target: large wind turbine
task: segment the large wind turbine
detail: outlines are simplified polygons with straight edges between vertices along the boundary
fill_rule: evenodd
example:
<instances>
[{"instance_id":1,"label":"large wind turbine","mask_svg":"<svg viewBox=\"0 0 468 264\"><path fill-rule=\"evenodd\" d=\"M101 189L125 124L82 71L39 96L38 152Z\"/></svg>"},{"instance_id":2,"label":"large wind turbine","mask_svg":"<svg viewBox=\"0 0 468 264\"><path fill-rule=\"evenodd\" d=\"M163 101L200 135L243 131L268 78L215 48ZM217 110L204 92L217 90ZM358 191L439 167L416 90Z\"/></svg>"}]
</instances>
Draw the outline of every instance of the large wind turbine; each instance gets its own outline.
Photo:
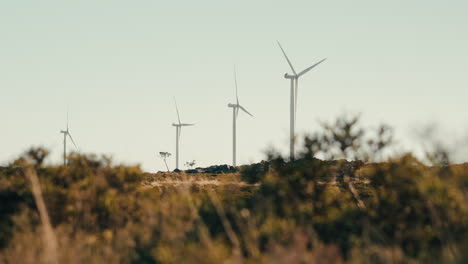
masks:
<instances>
[{"instance_id":1,"label":"large wind turbine","mask_svg":"<svg viewBox=\"0 0 468 264\"><path fill-rule=\"evenodd\" d=\"M184 126L192 126L195 124L191 124L181 123L180 117L177 105L175 98L174 97L174 101L178 118L178 124L174 123L171 125L176 127L176 169L179 169L179 143L181 131L181 128Z\"/></svg>"},{"instance_id":2,"label":"large wind turbine","mask_svg":"<svg viewBox=\"0 0 468 264\"><path fill-rule=\"evenodd\" d=\"M293 73L291 74L285 73L284 77L291 80L290 105L290 160L294 160L295 153L294 149L295 141L295 131L294 133L297 107L298 82L298 79L305 74L315 67L327 59L323 59L299 73L296 72L291 62L287 56L279 41L277 42Z\"/></svg>"},{"instance_id":3,"label":"large wind turbine","mask_svg":"<svg viewBox=\"0 0 468 264\"><path fill-rule=\"evenodd\" d=\"M249 113L246 109L239 104L238 94L237 79L236 72L234 69L234 76L236 92L236 104L231 104L230 102L227 106L233 108L233 166L236 166L236 122L238 114L239 109L240 109L249 115L253 117L253 115Z\"/></svg>"},{"instance_id":4,"label":"large wind turbine","mask_svg":"<svg viewBox=\"0 0 468 264\"><path fill-rule=\"evenodd\" d=\"M67 164L66 162L67 158L67 153L66 148L67 144L67 136L69 137L76 149L78 149L78 148L75 143L69 131L68 118L68 110L67 113L67 123L66 130L61 130L60 133L62 133L64 136L64 142L63 140L64 148L63 156L64 162L64 166L68 165Z\"/></svg>"}]
</instances>

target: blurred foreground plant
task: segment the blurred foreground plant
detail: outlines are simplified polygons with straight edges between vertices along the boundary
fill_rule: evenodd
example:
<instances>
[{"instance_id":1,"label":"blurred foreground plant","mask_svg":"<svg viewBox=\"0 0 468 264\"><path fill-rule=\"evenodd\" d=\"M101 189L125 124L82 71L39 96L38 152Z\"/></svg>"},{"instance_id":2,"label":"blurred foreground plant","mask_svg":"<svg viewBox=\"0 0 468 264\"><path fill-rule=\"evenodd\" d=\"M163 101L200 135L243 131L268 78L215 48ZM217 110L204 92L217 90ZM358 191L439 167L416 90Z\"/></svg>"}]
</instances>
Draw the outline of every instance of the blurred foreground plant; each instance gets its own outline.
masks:
<instances>
[{"instance_id":1,"label":"blurred foreground plant","mask_svg":"<svg viewBox=\"0 0 468 264\"><path fill-rule=\"evenodd\" d=\"M147 174L136 166L113 165L110 158L75 154L69 157L69 166L45 166L48 152L41 148L32 149L6 168L0 168L0 263L47 263L51 254L43 237L43 212L46 208L57 243L57 258L60 263L333 263L463 263L467 260L468 244L468 164L441 163L427 166L410 154L385 159L385 151L392 141L392 132L384 125L371 134L361 127L357 117L343 117L334 123L323 124L324 130L306 138L303 150L295 161L289 161L277 154L270 154L268 161L243 167L240 176L244 182L207 185L190 184L197 174ZM38 203L37 192L31 187L32 179L25 174L25 168L29 168L32 175L37 175L36 185L42 192L44 207ZM151 183L159 177L172 178L172 183L151 188ZM187 184L171 184L176 180Z\"/></svg>"}]
</instances>

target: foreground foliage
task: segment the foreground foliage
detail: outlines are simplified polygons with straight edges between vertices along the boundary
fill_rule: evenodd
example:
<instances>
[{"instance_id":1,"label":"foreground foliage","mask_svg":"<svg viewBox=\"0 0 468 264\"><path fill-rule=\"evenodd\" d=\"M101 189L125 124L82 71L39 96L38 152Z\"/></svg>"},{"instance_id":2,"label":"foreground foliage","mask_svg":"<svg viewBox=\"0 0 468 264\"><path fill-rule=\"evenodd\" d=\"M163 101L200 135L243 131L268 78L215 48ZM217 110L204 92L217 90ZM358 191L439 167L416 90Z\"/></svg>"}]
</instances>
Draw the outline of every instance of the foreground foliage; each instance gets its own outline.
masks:
<instances>
[{"instance_id":1,"label":"foreground foliage","mask_svg":"<svg viewBox=\"0 0 468 264\"><path fill-rule=\"evenodd\" d=\"M71 155L68 166L43 166L48 153L40 148L33 149L5 168L0 168L0 263L271 263L466 263L468 244L468 165L451 165L445 153L430 157L444 157L443 162L434 161L430 166L422 163L410 154L383 160L383 151L391 142L391 134L387 127L381 127L373 135L358 127L357 118L342 118L333 124L324 124L324 132L306 138L304 149L298 160L290 163L279 155L271 154L267 162L243 167L240 176L245 184L199 185L163 185L153 188L147 184L159 176L145 173L138 167L113 165L108 158L82 155ZM47 225L39 210L37 194L33 193L34 186L33 175L37 177L50 221L53 238L46 235ZM173 178L198 177L194 175L177 174ZM57 243L57 248L50 248L50 243ZM326 157L327 161L318 160L318 156Z\"/></svg>"}]
</instances>

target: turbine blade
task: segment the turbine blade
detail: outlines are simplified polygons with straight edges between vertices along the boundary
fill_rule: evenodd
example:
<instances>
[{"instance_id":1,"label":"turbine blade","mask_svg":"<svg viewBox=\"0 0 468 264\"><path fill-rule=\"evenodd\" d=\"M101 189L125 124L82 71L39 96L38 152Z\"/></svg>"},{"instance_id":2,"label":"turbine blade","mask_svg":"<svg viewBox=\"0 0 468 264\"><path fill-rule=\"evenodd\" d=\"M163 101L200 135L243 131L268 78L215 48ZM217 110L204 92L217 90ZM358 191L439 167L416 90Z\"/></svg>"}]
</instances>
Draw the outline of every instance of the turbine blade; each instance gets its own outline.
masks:
<instances>
[{"instance_id":1,"label":"turbine blade","mask_svg":"<svg viewBox=\"0 0 468 264\"><path fill-rule=\"evenodd\" d=\"M291 62L286 54L284 50L278 40L277 42L278 44L288 63L292 70L295 75L297 75L297 74Z\"/></svg>"},{"instance_id":2,"label":"turbine blade","mask_svg":"<svg viewBox=\"0 0 468 264\"><path fill-rule=\"evenodd\" d=\"M78 150L78 148L73 139L70 133L68 132L67 134L72 142L76 149Z\"/></svg>"},{"instance_id":3,"label":"turbine blade","mask_svg":"<svg viewBox=\"0 0 468 264\"><path fill-rule=\"evenodd\" d=\"M181 123L180 117L179 113L178 108L175 97L173 98L174 100L175 105L178 118L178 121L180 125Z\"/></svg>"},{"instance_id":4,"label":"turbine blade","mask_svg":"<svg viewBox=\"0 0 468 264\"><path fill-rule=\"evenodd\" d=\"M250 113L243 107L239 105L239 108L249 115L253 117L254 116Z\"/></svg>"},{"instance_id":5,"label":"turbine blade","mask_svg":"<svg viewBox=\"0 0 468 264\"><path fill-rule=\"evenodd\" d=\"M238 88L237 79L236 68L234 65L234 76L235 82L236 94L236 98L237 104L239 104L238 93Z\"/></svg>"},{"instance_id":6,"label":"turbine blade","mask_svg":"<svg viewBox=\"0 0 468 264\"><path fill-rule=\"evenodd\" d=\"M235 110L235 119L237 119L239 110L239 107L236 107Z\"/></svg>"},{"instance_id":7,"label":"turbine blade","mask_svg":"<svg viewBox=\"0 0 468 264\"><path fill-rule=\"evenodd\" d=\"M67 132L69 129L69 108L67 105Z\"/></svg>"},{"instance_id":8,"label":"turbine blade","mask_svg":"<svg viewBox=\"0 0 468 264\"><path fill-rule=\"evenodd\" d=\"M294 126L296 126L296 123L297 107L298 90L298 78L296 78L295 81L295 95L294 112Z\"/></svg>"},{"instance_id":9,"label":"turbine blade","mask_svg":"<svg viewBox=\"0 0 468 264\"><path fill-rule=\"evenodd\" d=\"M312 69L320 64L326 60L326 58L325 58L313 65L308 68L307 68L300 73L299 72L298 77L302 76L303 75Z\"/></svg>"}]
</instances>

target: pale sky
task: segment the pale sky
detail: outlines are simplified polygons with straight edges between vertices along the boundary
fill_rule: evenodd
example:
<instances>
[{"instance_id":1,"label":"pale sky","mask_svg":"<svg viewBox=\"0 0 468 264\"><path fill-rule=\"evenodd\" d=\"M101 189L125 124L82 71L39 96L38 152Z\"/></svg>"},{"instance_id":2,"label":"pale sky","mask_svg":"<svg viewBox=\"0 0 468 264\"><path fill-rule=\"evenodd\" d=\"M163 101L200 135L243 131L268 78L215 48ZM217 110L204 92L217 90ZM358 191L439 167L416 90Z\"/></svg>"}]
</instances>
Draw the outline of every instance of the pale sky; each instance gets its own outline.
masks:
<instances>
[{"instance_id":1,"label":"pale sky","mask_svg":"<svg viewBox=\"0 0 468 264\"><path fill-rule=\"evenodd\" d=\"M195 159L200 166L231 163L232 113L226 104L235 102L233 65L237 65L240 101L255 117L240 114L238 120L238 164L244 164L265 159L265 151L272 146L286 154L288 150L289 122L289 81L282 76L290 70L275 41L281 42L298 71L324 58L329 59L300 79L297 124L299 136L319 130L318 120L332 120L342 112L361 113L364 124L376 126L382 122L393 126L402 148L411 150L417 146L414 130L428 123L436 123L442 127L443 137L453 141L464 138L468 130L468 28L468 1L405 0L389 1L362 0L354 1L124 1L62 1L18 1L0 2L0 165L7 163L31 146L45 146L52 151L50 162L61 163L62 137L59 131L65 128L67 106L70 110L70 130L81 152L112 155L117 163L140 164L145 171L165 170L164 164L157 154L161 151L175 152L175 128L170 125L177 120L172 98L176 96L183 122L197 124L182 130L180 163ZM169 164L172 170L176 161L171 157ZM466 152L457 158L468 161Z\"/></svg>"}]
</instances>

